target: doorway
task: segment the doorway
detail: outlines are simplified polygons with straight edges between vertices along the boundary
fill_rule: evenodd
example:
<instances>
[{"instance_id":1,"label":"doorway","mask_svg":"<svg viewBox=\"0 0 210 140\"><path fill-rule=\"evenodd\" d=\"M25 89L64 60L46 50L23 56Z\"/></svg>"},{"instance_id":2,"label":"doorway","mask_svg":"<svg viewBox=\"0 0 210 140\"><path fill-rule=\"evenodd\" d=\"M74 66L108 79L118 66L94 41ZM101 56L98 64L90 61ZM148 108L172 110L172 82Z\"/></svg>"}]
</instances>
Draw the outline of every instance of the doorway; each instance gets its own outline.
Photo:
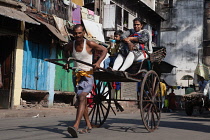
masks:
<instances>
[{"instance_id":1,"label":"doorway","mask_svg":"<svg viewBox=\"0 0 210 140\"><path fill-rule=\"evenodd\" d=\"M14 53L16 42L16 37L14 36L7 35L4 35L0 36L0 62L1 66L2 80L3 86L0 90L0 108L10 108L12 104L12 99L13 75L14 57Z\"/></svg>"}]
</instances>

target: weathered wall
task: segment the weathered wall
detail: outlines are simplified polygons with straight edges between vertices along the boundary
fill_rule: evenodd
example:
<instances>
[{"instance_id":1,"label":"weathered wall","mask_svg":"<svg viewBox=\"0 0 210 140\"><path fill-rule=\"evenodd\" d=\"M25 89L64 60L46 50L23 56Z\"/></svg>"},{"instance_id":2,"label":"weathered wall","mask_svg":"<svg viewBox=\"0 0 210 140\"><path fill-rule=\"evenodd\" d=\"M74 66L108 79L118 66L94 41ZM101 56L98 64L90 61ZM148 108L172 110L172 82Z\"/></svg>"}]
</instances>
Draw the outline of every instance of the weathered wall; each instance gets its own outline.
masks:
<instances>
[{"instance_id":1,"label":"weathered wall","mask_svg":"<svg viewBox=\"0 0 210 140\"><path fill-rule=\"evenodd\" d=\"M189 74L194 76L194 71L198 62L198 53L199 49L202 49L203 31L203 11L204 7L203 6L204 0L173 0L173 8L168 8L162 9L162 14L167 21L163 22L162 26L161 39L161 46L165 46L167 50L167 56L164 60L178 67L170 74L165 74L165 79L170 85L175 86L187 86L187 80L180 80L183 75Z\"/></svg>"},{"instance_id":2,"label":"weathered wall","mask_svg":"<svg viewBox=\"0 0 210 140\"><path fill-rule=\"evenodd\" d=\"M15 62L15 66L14 73L15 71L14 78L14 85L13 98L12 96L13 100L12 106L17 107L20 105L20 101L22 88L21 86L22 82L22 71L23 55L23 47L24 34L19 34L21 35L18 35L16 52L15 57L16 55ZM25 28L25 23L23 22L21 22L21 30L23 31Z\"/></svg>"}]
</instances>

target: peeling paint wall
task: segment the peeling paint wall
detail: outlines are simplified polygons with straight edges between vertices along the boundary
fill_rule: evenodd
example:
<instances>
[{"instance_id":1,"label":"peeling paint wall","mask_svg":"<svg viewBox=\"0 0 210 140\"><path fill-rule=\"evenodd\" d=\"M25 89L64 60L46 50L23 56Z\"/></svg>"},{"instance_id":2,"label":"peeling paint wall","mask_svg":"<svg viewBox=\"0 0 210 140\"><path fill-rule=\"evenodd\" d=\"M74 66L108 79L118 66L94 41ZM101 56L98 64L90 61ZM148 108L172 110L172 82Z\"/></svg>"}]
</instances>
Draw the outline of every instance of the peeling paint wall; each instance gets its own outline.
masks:
<instances>
[{"instance_id":1,"label":"peeling paint wall","mask_svg":"<svg viewBox=\"0 0 210 140\"><path fill-rule=\"evenodd\" d=\"M12 106L16 107L20 105L20 101L22 88L21 86L22 82L22 72L23 54L23 50L24 34L20 34L20 36L19 34L17 40L17 44L16 48L17 46L15 53L16 53L15 56L16 56L15 61L15 67L14 72L15 70L14 79L14 85L13 98L12 96L13 100ZM21 29L22 33L25 28L25 23L23 22L21 22Z\"/></svg>"},{"instance_id":2,"label":"peeling paint wall","mask_svg":"<svg viewBox=\"0 0 210 140\"><path fill-rule=\"evenodd\" d=\"M202 50L203 32L203 28L204 0L173 0L173 8L164 8L161 10L162 14L167 21L163 22L161 28L161 43L160 41L161 46L165 46L167 50L167 55L165 60L171 64L177 66L177 68L173 70L172 74L165 74L164 77L168 84L174 86L188 86L188 80L180 80L183 75L189 74L194 77L194 71L198 62L198 53L201 48ZM194 81L190 80L190 84Z\"/></svg>"}]
</instances>

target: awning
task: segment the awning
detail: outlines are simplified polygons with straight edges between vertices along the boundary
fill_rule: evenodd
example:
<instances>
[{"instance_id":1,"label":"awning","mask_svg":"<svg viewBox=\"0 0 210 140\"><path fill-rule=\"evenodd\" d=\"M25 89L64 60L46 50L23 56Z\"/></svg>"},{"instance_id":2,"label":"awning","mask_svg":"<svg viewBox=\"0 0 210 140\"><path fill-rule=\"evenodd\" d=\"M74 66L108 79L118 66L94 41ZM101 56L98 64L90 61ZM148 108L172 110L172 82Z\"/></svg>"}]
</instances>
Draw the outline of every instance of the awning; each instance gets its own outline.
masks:
<instances>
[{"instance_id":1,"label":"awning","mask_svg":"<svg viewBox=\"0 0 210 140\"><path fill-rule=\"evenodd\" d=\"M170 64L164 61L160 61L162 62L156 64L154 68L156 72L157 71L160 73L171 73L174 67L177 67L175 66Z\"/></svg>"},{"instance_id":2,"label":"awning","mask_svg":"<svg viewBox=\"0 0 210 140\"><path fill-rule=\"evenodd\" d=\"M57 29L53 26L43 21L37 19L37 20L48 28L57 38L64 42L68 42Z\"/></svg>"},{"instance_id":3,"label":"awning","mask_svg":"<svg viewBox=\"0 0 210 140\"><path fill-rule=\"evenodd\" d=\"M206 80L209 80L209 76L210 72L208 71L210 71L208 66L205 65L201 63L199 63L196 67L195 71L193 72L196 74L202 77Z\"/></svg>"},{"instance_id":4,"label":"awning","mask_svg":"<svg viewBox=\"0 0 210 140\"><path fill-rule=\"evenodd\" d=\"M15 9L3 6L0 6L0 15L11 18L12 19L13 19L17 20L22 21L33 24L39 25L41 24L31 18L23 12L19 11Z\"/></svg>"},{"instance_id":5,"label":"awning","mask_svg":"<svg viewBox=\"0 0 210 140\"><path fill-rule=\"evenodd\" d=\"M66 25L66 23L63 19L53 15L54 20L56 24L57 29L58 29L67 42L68 42L68 38L69 38L67 30L65 27Z\"/></svg>"},{"instance_id":6,"label":"awning","mask_svg":"<svg viewBox=\"0 0 210 140\"><path fill-rule=\"evenodd\" d=\"M59 31L58 29L57 29L53 26L52 25L45 22L39 19L31 14L28 13L28 15L36 20L47 27L51 33L52 33L60 40L64 42L68 42L62 35Z\"/></svg>"}]
</instances>

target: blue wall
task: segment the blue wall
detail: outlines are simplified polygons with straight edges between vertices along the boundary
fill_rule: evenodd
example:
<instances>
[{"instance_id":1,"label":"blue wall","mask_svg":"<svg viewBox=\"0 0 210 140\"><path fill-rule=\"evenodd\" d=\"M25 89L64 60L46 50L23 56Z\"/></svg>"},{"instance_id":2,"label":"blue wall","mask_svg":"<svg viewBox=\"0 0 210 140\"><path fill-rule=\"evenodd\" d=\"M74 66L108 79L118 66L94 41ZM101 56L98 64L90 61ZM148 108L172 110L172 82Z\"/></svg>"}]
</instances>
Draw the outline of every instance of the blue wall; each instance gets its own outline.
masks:
<instances>
[{"instance_id":1,"label":"blue wall","mask_svg":"<svg viewBox=\"0 0 210 140\"><path fill-rule=\"evenodd\" d=\"M44 61L45 58L49 58L49 52L50 48L49 45L45 45L31 42L27 40L25 40L24 47L23 67L22 88L26 89L41 90L48 90L47 85L48 64L46 61Z\"/></svg>"}]
</instances>

